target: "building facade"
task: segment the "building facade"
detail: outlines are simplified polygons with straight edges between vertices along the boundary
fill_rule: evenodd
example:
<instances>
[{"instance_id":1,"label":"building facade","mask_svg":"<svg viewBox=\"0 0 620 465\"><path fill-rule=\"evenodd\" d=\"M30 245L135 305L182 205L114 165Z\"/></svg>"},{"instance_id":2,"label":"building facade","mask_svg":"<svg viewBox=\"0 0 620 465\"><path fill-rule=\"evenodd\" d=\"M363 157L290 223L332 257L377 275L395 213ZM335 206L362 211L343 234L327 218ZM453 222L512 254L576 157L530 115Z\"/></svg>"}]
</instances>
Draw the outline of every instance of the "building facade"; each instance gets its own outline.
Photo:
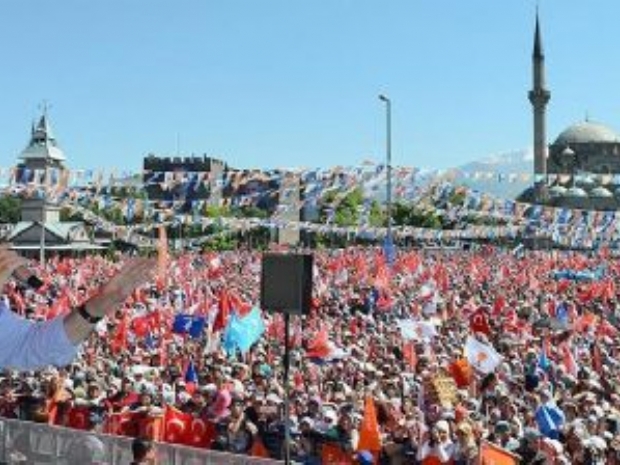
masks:
<instances>
[{"instance_id":1,"label":"building facade","mask_svg":"<svg viewBox=\"0 0 620 465\"><path fill-rule=\"evenodd\" d=\"M88 230L83 222L62 222L60 216L60 206L51 199L51 193L58 189L66 188L69 173L65 165L66 158L54 136L46 113L44 113L37 124L32 126L30 139L25 149L21 152L15 172L15 182L22 186L21 213L20 222L7 229L5 240L11 243L11 247L26 256L44 258L46 253L56 253L67 254L76 252L100 250L104 248L92 242Z\"/></svg>"}]
</instances>

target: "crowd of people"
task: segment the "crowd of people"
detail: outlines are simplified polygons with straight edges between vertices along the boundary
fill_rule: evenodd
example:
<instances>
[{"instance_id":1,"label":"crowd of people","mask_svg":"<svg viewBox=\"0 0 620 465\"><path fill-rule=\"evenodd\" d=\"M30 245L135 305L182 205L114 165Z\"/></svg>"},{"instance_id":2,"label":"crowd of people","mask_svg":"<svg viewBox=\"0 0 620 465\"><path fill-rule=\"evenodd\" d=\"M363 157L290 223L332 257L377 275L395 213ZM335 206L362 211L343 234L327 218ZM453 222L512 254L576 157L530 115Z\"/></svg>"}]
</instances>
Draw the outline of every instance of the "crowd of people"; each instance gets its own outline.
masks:
<instances>
[{"instance_id":1,"label":"crowd of people","mask_svg":"<svg viewBox=\"0 0 620 465\"><path fill-rule=\"evenodd\" d=\"M156 280L136 290L114 316L103 319L71 365L30 372L5 371L0 374L0 416L168 442L209 449L281 459L285 452L285 429L291 430L290 454L299 463L473 464L493 454L523 464L620 464L620 342L617 337L620 309L615 283L620 273L618 261L604 250L591 254L567 251L509 251L489 246L476 250L398 250L393 260L377 247L314 251L315 270L311 313L293 320L289 341L292 348L288 390L283 381L284 324L282 315L260 309L261 252L245 250L216 253L188 253L170 258ZM127 259L120 254L112 260L101 257L53 258L36 271L46 285L36 291L12 281L3 292L12 310L28 318L43 320L55 317L89 297L99 283ZM258 312L261 323L248 347L224 344L232 319L239 324ZM588 280L569 279L580 271L597 270ZM291 409L287 418L283 415L287 392Z\"/></svg>"}]
</instances>

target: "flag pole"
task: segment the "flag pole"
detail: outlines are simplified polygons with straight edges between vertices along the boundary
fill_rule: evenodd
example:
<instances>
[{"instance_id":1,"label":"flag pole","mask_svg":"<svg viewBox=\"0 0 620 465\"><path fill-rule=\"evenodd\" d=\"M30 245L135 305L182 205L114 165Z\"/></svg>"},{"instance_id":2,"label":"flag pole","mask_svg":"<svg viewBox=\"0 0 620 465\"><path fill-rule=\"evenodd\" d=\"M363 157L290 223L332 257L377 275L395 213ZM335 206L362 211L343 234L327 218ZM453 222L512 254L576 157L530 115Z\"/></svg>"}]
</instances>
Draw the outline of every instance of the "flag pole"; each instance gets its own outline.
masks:
<instances>
[{"instance_id":1,"label":"flag pole","mask_svg":"<svg viewBox=\"0 0 620 465\"><path fill-rule=\"evenodd\" d=\"M290 339L290 312L284 312L285 332L284 371L283 375L284 381L284 414L285 452L284 450L285 465L291 465L290 444L291 440L290 421L290 409L289 386L290 356L289 337Z\"/></svg>"}]
</instances>

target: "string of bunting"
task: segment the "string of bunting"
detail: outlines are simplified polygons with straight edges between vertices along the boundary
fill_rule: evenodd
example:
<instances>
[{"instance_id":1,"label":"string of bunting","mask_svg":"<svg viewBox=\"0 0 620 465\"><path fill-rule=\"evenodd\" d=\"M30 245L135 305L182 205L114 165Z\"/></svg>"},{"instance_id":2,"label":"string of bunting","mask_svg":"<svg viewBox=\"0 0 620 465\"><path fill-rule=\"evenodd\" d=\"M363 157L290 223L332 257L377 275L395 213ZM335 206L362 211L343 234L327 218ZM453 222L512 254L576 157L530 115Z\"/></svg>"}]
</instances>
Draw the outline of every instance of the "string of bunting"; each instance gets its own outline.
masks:
<instances>
[{"instance_id":1,"label":"string of bunting","mask_svg":"<svg viewBox=\"0 0 620 465\"><path fill-rule=\"evenodd\" d=\"M175 224L192 222L207 227L213 224L240 230L256 227L290 227L305 230L381 238L385 229L369 227L368 219L372 201L378 199L384 187L386 171L384 165L374 165L367 162L357 167L338 167L321 170L297 170L293 172L302 182L302 197L287 204L279 204L270 219L206 218L202 216L209 201L205 199L158 200L113 197L114 188L125 188L137 191L155 185L165 191L187 185L187 191L198 182L214 185L228 192L219 202L233 206L257 206L267 197L285 196L299 187L281 188L282 180L288 171L254 172L229 171L216 180L211 173L173 172L132 174L128 172L56 169L26 171L18 168L0 168L0 183L4 194L27 196L44 196L53 201L78 208L96 204L99 209L119 208L129 223L137 216L160 224L166 221ZM437 240L472 237L499 237L514 235L524 231L548 236L560 244L570 246L612 242L620 239L620 222L615 211L601 212L532 205L508 199L497 198L466 186L455 187L450 181L454 178L454 171L428 171L406 167L393 169L395 201L413 202L459 223L468 218L490 218L505 223L503 227L473 226L462 229L438 231L406 227L396 228L395 233L405 237L415 236ZM333 212L348 194L359 186L364 187L364 200L360 213L360 223L353 227L340 227L332 224L333 215L328 215L325 225L286 219L287 215L303 208L316 206L330 190L337 193L327 210ZM450 197L455 194L462 196L459 204L450 203ZM616 182L616 176L602 175L600 180ZM147 229L154 227L143 224L125 227ZM119 225L105 225L112 230Z\"/></svg>"}]
</instances>

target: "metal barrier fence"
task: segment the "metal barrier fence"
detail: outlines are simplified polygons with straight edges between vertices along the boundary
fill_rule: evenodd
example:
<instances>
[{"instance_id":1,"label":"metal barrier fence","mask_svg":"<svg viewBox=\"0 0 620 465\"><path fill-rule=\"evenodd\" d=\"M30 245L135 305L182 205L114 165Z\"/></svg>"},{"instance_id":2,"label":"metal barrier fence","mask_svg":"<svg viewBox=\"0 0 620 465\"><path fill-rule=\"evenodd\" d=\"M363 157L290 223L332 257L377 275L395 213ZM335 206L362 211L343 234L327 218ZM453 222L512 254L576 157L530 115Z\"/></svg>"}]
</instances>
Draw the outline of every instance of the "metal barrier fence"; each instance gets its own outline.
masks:
<instances>
[{"instance_id":1,"label":"metal barrier fence","mask_svg":"<svg viewBox=\"0 0 620 465\"><path fill-rule=\"evenodd\" d=\"M125 465L132 461L131 448L132 438L99 434L43 424L4 419L0 419L0 465L8 464L49 465L85 465L92 464ZM276 465L278 461L212 451L155 442L157 464L178 465Z\"/></svg>"}]
</instances>

